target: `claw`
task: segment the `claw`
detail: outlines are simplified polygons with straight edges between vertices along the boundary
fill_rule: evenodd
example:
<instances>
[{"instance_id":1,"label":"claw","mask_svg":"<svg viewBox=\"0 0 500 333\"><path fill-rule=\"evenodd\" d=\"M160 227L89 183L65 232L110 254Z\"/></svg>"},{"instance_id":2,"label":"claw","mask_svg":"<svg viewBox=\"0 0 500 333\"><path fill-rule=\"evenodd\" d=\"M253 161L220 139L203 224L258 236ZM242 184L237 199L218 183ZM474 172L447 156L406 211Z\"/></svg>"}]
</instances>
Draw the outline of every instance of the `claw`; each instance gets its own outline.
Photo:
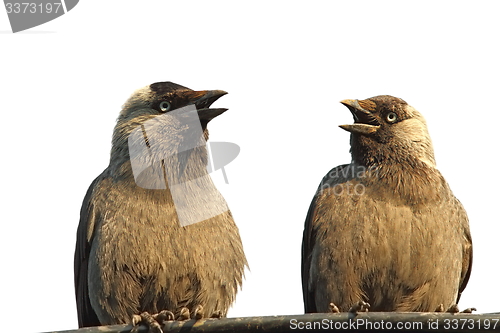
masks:
<instances>
[{"instance_id":1,"label":"claw","mask_svg":"<svg viewBox=\"0 0 500 333\"><path fill-rule=\"evenodd\" d=\"M139 315L133 315L132 318L132 325L133 327L130 332L133 333L137 333L139 330L140 325L142 324L148 327L148 332L151 333L163 333L163 332L159 323L155 320L154 316L150 315L148 312L144 312Z\"/></svg>"},{"instance_id":2,"label":"claw","mask_svg":"<svg viewBox=\"0 0 500 333\"><path fill-rule=\"evenodd\" d=\"M473 311L477 311L477 309L472 307L473 308L468 308L462 311L461 313L472 313Z\"/></svg>"},{"instance_id":3,"label":"claw","mask_svg":"<svg viewBox=\"0 0 500 333\"><path fill-rule=\"evenodd\" d=\"M133 326L137 326L141 321L141 316L139 315L134 315L132 316L131 325Z\"/></svg>"},{"instance_id":4,"label":"claw","mask_svg":"<svg viewBox=\"0 0 500 333\"><path fill-rule=\"evenodd\" d=\"M182 321L184 321L190 319L190 312L188 308L184 307L183 307L180 312L180 314L177 320Z\"/></svg>"},{"instance_id":5,"label":"claw","mask_svg":"<svg viewBox=\"0 0 500 333\"><path fill-rule=\"evenodd\" d=\"M353 305L349 310L350 313L358 314L360 312L368 312L369 307L370 309L370 304L366 302L362 301L359 301Z\"/></svg>"},{"instance_id":6,"label":"claw","mask_svg":"<svg viewBox=\"0 0 500 333\"><path fill-rule=\"evenodd\" d=\"M448 308L446 312L451 313L453 313L454 314L459 312L459 309L457 304L454 304L452 305Z\"/></svg>"},{"instance_id":7,"label":"claw","mask_svg":"<svg viewBox=\"0 0 500 333\"><path fill-rule=\"evenodd\" d=\"M332 313L338 313L340 312L338 307L333 303L330 303L329 306L331 310Z\"/></svg>"},{"instance_id":8,"label":"claw","mask_svg":"<svg viewBox=\"0 0 500 333\"><path fill-rule=\"evenodd\" d=\"M202 305L198 305L195 309L192 318L196 320L202 319L204 316L204 310Z\"/></svg>"},{"instance_id":9,"label":"claw","mask_svg":"<svg viewBox=\"0 0 500 333\"><path fill-rule=\"evenodd\" d=\"M153 315L153 317L156 321L162 325L163 325L165 321L171 321L175 320L175 317L172 311L164 310L159 313L155 315Z\"/></svg>"},{"instance_id":10,"label":"claw","mask_svg":"<svg viewBox=\"0 0 500 333\"><path fill-rule=\"evenodd\" d=\"M444 306L441 302L441 304L439 304L437 308L436 307L435 312L444 312Z\"/></svg>"},{"instance_id":11,"label":"claw","mask_svg":"<svg viewBox=\"0 0 500 333\"><path fill-rule=\"evenodd\" d=\"M219 310L215 310L217 311L213 312L211 316L210 317L210 318L214 318L218 319L222 318L222 312Z\"/></svg>"}]
</instances>

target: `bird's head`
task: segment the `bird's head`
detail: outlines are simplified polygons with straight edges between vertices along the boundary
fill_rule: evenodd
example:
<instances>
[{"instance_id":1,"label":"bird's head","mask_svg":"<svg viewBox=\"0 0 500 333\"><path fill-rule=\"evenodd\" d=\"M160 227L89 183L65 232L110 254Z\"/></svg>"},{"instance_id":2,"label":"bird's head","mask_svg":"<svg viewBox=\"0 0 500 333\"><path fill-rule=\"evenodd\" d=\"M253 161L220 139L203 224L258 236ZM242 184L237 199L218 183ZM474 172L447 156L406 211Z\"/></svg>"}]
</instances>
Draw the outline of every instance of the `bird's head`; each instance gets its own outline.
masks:
<instances>
[{"instance_id":1,"label":"bird's head","mask_svg":"<svg viewBox=\"0 0 500 333\"><path fill-rule=\"evenodd\" d=\"M354 160L365 165L372 165L385 162L411 162L420 161L431 167L435 167L435 162L432 144L424 117L414 108L401 99L387 95L383 95L361 100L345 100L341 101L351 112L354 118L354 124L340 125L341 128L351 133L351 152Z\"/></svg>"},{"instance_id":2,"label":"bird's head","mask_svg":"<svg viewBox=\"0 0 500 333\"><path fill-rule=\"evenodd\" d=\"M180 85L170 82L157 82L143 88L136 90L123 106L118 118L113 141L113 146L121 146L125 144L129 134L136 128L151 119L156 117L190 105L196 108L197 115L205 135L205 139L208 139L207 125L209 121L228 110L224 108L209 108L215 101L227 93L221 90L211 90L195 91Z\"/></svg>"},{"instance_id":3,"label":"bird's head","mask_svg":"<svg viewBox=\"0 0 500 333\"><path fill-rule=\"evenodd\" d=\"M203 129L205 129L209 121L228 110L224 108L209 108L215 101L227 93L221 90L211 90L195 91L180 85L170 82L158 82L137 90L124 104L118 120L127 121L139 117L151 118L151 116L161 115L186 106L193 105L196 107Z\"/></svg>"},{"instance_id":4,"label":"bird's head","mask_svg":"<svg viewBox=\"0 0 500 333\"><path fill-rule=\"evenodd\" d=\"M208 139L207 125L212 119L225 112L226 108L211 108L212 104L227 92L220 90L210 90L196 91L171 82L157 82L135 91L129 99L124 104L117 120L113 136L113 147L111 153L111 165L120 166L129 159L129 137L137 142L146 140L149 153L153 159L163 154L180 156L183 151L194 147L199 153L195 156L201 156L202 162L206 160L206 149L201 140ZM144 132L144 136L131 135L139 130ZM173 115L170 117L161 117L169 114ZM201 131L195 130L201 126ZM192 108L179 109L190 106ZM153 141L155 145L150 145ZM158 156L154 156L156 152Z\"/></svg>"}]
</instances>

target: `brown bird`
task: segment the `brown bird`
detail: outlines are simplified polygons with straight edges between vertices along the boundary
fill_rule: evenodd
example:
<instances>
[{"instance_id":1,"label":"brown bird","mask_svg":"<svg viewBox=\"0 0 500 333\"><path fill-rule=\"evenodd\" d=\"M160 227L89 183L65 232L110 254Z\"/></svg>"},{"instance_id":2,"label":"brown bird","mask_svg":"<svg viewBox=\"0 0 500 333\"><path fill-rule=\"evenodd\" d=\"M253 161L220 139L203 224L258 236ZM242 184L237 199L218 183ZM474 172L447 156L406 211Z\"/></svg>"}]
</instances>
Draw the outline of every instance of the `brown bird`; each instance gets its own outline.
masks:
<instances>
[{"instance_id":1,"label":"brown bird","mask_svg":"<svg viewBox=\"0 0 500 333\"><path fill-rule=\"evenodd\" d=\"M150 313L166 310L174 314L161 314L166 318L189 318L189 313L195 318L226 315L242 282L244 269L247 264L238 230L222 196L214 186L207 172L207 150L203 140L208 138L207 123L227 110L210 108L211 104L227 92L221 91L195 91L171 82L158 82L136 91L122 107L113 135L110 165L91 183L82 205L75 252L75 285L79 327L127 323L137 314L146 311Z\"/></svg>"},{"instance_id":2,"label":"brown bird","mask_svg":"<svg viewBox=\"0 0 500 333\"><path fill-rule=\"evenodd\" d=\"M459 200L453 195L446 181L436 167L432 144L424 117L415 109L401 99L385 95L362 100L345 100L341 102L350 110L354 118L354 124L339 126L351 134L352 163L334 168L323 178L313 199L306 218L302 249L302 282L305 313L332 311L332 303L342 311L348 311L352 305L369 303L370 311L433 311L442 304L447 309L457 303L469 279L472 262L472 245L467 214Z\"/></svg>"}]
</instances>

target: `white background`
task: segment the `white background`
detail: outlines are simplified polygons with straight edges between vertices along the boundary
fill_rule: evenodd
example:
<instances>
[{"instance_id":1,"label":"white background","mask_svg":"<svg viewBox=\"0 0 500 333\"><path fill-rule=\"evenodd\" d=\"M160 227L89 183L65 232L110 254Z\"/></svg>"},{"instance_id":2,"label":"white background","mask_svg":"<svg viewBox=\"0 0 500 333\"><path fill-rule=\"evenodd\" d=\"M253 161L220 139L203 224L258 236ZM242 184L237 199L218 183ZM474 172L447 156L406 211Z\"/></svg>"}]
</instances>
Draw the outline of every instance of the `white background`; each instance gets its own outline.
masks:
<instances>
[{"instance_id":1,"label":"white background","mask_svg":"<svg viewBox=\"0 0 500 333\"><path fill-rule=\"evenodd\" d=\"M300 253L303 225L308 206L321 177L332 167L349 162L349 134L337 126L353 122L349 111L338 102L343 99L362 99L385 93L403 98L426 116L439 168L468 212L474 244L474 264L470 281L460 303L461 308L476 306L480 312L500 312L498 280L498 238L500 227L498 212L498 148L500 56L498 6L496 1L344 1L272 2L188 1L81 1L71 12L55 20L22 33L11 34L6 12L0 10L0 46L1 174L0 310L4 331L15 327L19 333L77 328L73 283L73 252L81 202L91 181L108 165L112 129L121 106L134 90L157 81L172 81L196 90L221 89L230 92L213 105L230 110L210 123L211 140L238 143L241 153L226 169L230 184L225 186L220 169L212 175L228 203L239 226L250 268L229 317L303 313L300 273Z\"/></svg>"}]
</instances>

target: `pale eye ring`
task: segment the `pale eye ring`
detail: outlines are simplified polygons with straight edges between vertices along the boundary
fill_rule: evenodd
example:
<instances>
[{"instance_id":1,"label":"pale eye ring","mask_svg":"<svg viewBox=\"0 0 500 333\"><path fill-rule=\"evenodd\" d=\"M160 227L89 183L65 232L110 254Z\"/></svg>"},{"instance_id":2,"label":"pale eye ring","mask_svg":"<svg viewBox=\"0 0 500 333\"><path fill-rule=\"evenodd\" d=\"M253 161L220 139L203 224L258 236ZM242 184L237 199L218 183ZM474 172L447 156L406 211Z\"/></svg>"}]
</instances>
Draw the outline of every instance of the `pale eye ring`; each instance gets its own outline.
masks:
<instances>
[{"instance_id":1,"label":"pale eye ring","mask_svg":"<svg viewBox=\"0 0 500 333\"><path fill-rule=\"evenodd\" d=\"M162 101L159 105L159 107L162 112L166 112L170 110L171 106L171 104L170 103L166 101Z\"/></svg>"},{"instance_id":2,"label":"pale eye ring","mask_svg":"<svg viewBox=\"0 0 500 333\"><path fill-rule=\"evenodd\" d=\"M391 112L387 114L386 118L388 122L392 123L396 122L398 118L396 113L395 112Z\"/></svg>"}]
</instances>

